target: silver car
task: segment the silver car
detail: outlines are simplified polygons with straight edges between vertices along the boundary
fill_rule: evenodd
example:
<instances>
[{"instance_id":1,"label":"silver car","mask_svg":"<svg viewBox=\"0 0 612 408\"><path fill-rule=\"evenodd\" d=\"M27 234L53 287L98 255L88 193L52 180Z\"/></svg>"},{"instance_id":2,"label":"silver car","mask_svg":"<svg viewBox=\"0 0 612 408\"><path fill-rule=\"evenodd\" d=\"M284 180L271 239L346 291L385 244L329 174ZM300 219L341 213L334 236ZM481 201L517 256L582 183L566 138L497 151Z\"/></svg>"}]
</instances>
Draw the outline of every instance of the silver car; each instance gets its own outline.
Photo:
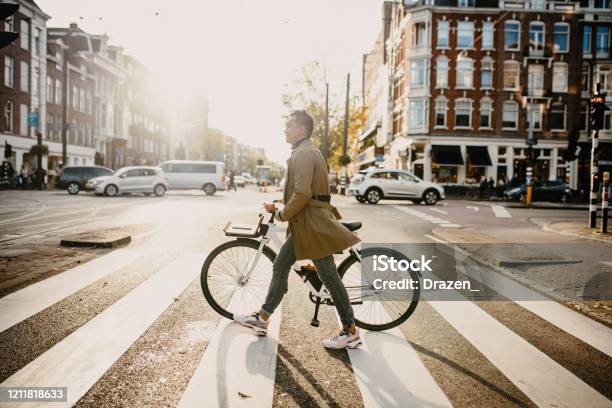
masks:
<instances>
[{"instance_id":1,"label":"silver car","mask_svg":"<svg viewBox=\"0 0 612 408\"><path fill-rule=\"evenodd\" d=\"M132 193L143 193L146 195L154 194L157 196L163 196L168 189L168 181L162 169L158 167L140 166L132 166L119 169L109 176L97 177L88 181L86 185L86 190L92 191L98 195L115 196L119 194Z\"/></svg>"}]
</instances>

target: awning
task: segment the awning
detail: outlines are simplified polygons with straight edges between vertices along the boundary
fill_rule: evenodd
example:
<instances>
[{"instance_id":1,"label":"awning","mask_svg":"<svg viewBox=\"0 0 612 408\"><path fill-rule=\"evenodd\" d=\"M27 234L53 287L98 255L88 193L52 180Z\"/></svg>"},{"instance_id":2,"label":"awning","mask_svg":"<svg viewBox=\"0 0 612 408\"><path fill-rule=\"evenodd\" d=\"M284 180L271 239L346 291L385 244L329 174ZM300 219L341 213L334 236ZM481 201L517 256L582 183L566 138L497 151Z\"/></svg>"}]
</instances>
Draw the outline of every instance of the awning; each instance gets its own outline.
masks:
<instances>
[{"instance_id":1,"label":"awning","mask_svg":"<svg viewBox=\"0 0 612 408\"><path fill-rule=\"evenodd\" d=\"M487 146L466 146L468 161L473 166L493 166L489 155Z\"/></svg>"},{"instance_id":2,"label":"awning","mask_svg":"<svg viewBox=\"0 0 612 408\"><path fill-rule=\"evenodd\" d=\"M445 145L432 145L433 160L436 164L441 165L465 165L462 157L461 151L459 146Z\"/></svg>"}]
</instances>

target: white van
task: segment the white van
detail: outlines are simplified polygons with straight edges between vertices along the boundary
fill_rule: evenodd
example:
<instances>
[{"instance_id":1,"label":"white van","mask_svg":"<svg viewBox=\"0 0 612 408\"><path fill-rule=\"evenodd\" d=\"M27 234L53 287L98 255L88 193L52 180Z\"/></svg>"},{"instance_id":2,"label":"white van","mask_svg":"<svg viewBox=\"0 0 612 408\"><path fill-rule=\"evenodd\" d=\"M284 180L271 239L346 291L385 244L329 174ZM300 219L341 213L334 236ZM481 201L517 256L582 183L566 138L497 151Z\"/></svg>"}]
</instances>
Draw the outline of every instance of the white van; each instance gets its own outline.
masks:
<instances>
[{"instance_id":1,"label":"white van","mask_svg":"<svg viewBox=\"0 0 612 408\"><path fill-rule=\"evenodd\" d=\"M201 189L208 195L212 195L217 191L225 190L224 163L215 161L170 160L164 162L159 165L163 170L168 180L169 190L183 189Z\"/></svg>"}]
</instances>

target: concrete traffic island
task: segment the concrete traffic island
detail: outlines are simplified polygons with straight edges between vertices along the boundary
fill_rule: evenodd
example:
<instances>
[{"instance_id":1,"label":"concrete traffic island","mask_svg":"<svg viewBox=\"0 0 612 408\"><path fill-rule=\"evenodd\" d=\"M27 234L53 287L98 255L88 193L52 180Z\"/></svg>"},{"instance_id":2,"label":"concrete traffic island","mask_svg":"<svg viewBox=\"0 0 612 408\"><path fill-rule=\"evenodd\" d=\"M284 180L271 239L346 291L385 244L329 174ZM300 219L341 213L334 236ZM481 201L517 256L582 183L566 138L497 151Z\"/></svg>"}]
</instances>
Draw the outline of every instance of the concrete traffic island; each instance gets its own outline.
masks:
<instances>
[{"instance_id":1,"label":"concrete traffic island","mask_svg":"<svg viewBox=\"0 0 612 408\"><path fill-rule=\"evenodd\" d=\"M131 234L121 229L113 229L109 230L95 231L68 236L61 239L60 244L61 246L70 247L82 247L105 248L114 248L129 244L131 241Z\"/></svg>"}]
</instances>

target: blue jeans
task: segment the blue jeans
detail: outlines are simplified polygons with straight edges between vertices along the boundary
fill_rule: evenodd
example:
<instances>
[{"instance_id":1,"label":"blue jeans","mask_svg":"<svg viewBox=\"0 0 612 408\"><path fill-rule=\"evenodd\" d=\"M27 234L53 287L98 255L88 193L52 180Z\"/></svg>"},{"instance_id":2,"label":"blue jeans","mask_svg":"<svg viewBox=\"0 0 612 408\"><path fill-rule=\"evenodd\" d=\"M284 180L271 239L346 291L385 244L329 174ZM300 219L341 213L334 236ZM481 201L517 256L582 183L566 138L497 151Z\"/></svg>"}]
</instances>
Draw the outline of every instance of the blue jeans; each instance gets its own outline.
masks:
<instances>
[{"instance_id":1,"label":"blue jeans","mask_svg":"<svg viewBox=\"0 0 612 408\"><path fill-rule=\"evenodd\" d=\"M344 329L350 327L354 324L353 310L350 303L347 291L339 275L332 255L327 256L313 261L319 277L329 292L335 305L341 320ZM288 278L291 267L296 262L292 238L290 235L287 240L283 245L273 263L273 275L265 301L261 308L265 314L271 315L280 303L287 290Z\"/></svg>"}]
</instances>

